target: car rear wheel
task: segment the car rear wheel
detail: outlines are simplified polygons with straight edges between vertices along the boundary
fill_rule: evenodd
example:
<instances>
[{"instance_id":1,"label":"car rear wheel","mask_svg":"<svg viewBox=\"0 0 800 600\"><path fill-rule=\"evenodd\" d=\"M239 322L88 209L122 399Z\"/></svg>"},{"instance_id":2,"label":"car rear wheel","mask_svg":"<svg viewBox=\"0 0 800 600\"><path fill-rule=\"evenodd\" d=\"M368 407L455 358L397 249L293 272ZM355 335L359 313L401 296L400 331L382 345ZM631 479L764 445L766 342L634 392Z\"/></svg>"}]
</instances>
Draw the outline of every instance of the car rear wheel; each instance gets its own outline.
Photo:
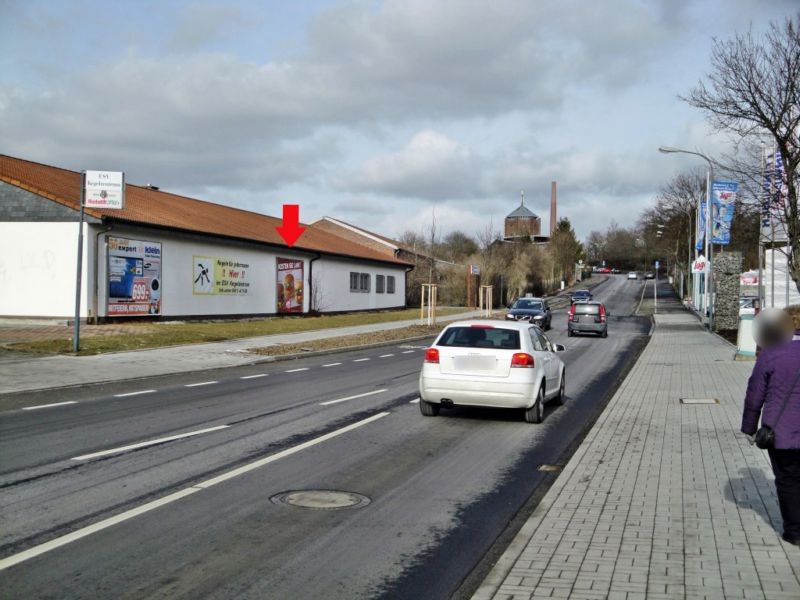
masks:
<instances>
[{"instance_id":1,"label":"car rear wheel","mask_svg":"<svg viewBox=\"0 0 800 600\"><path fill-rule=\"evenodd\" d=\"M436 404L420 399L419 405L421 413L425 416L430 417L438 416L441 408L439 404Z\"/></svg>"},{"instance_id":2,"label":"car rear wheel","mask_svg":"<svg viewBox=\"0 0 800 600\"><path fill-rule=\"evenodd\" d=\"M601 335L601 337L606 338L607 338L607 330L604 330Z\"/></svg>"},{"instance_id":3,"label":"car rear wheel","mask_svg":"<svg viewBox=\"0 0 800 600\"><path fill-rule=\"evenodd\" d=\"M562 373L560 385L558 394L554 400L554 403L559 406L564 404L566 399L565 392L565 373Z\"/></svg>"},{"instance_id":4,"label":"car rear wheel","mask_svg":"<svg viewBox=\"0 0 800 600\"><path fill-rule=\"evenodd\" d=\"M532 407L525 410L524 417L526 422L537 424L542 423L544 415L544 384L540 388L539 394L536 401Z\"/></svg>"}]
</instances>

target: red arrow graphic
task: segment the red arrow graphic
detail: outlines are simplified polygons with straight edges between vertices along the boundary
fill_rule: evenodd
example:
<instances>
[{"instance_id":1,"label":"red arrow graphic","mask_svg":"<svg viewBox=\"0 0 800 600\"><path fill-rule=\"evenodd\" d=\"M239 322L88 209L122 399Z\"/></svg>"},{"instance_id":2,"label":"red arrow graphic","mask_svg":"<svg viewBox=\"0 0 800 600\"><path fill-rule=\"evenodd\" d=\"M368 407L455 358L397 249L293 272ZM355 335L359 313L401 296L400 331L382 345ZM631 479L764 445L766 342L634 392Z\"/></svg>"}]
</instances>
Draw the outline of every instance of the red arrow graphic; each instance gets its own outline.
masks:
<instances>
[{"instance_id":1,"label":"red arrow graphic","mask_svg":"<svg viewBox=\"0 0 800 600\"><path fill-rule=\"evenodd\" d=\"M283 225L276 227L277 231L289 247L293 246L307 228L299 226L299 205L293 204L283 204Z\"/></svg>"}]
</instances>

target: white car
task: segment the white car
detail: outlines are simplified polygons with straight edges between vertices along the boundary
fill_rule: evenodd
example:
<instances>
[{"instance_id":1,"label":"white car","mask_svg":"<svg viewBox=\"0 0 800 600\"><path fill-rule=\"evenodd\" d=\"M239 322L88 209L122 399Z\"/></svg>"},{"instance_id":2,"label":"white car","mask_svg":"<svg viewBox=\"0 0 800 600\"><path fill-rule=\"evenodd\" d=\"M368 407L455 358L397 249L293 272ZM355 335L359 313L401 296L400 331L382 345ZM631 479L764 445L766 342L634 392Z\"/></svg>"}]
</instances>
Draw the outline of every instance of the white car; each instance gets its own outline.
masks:
<instances>
[{"instance_id":1,"label":"white car","mask_svg":"<svg viewBox=\"0 0 800 600\"><path fill-rule=\"evenodd\" d=\"M486 320L459 321L447 326L426 353L419 380L421 413L426 416L437 416L442 407L457 405L524 409L525 421L538 424L543 420L544 404L548 401L563 402L565 398L565 366L556 353L565 351L564 346L551 343L539 327L527 322L509 322Z\"/></svg>"},{"instance_id":2,"label":"white car","mask_svg":"<svg viewBox=\"0 0 800 600\"><path fill-rule=\"evenodd\" d=\"M627 276L627 279L634 279L632 280L638 279L638 276L636 272L629 272Z\"/></svg>"}]
</instances>

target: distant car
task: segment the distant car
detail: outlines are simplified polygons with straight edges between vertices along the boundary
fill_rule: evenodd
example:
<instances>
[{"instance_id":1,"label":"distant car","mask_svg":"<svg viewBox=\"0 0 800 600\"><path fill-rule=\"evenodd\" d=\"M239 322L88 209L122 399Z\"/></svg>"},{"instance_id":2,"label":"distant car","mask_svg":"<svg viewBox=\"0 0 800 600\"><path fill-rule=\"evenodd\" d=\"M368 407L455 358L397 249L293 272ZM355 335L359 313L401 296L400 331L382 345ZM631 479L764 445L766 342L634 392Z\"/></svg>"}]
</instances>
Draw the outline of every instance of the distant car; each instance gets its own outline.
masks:
<instances>
[{"instance_id":1,"label":"distant car","mask_svg":"<svg viewBox=\"0 0 800 600\"><path fill-rule=\"evenodd\" d=\"M551 328L552 313L548 301L541 298L518 298L511 306L506 316L506 320L525 321L529 321L539 326L546 331Z\"/></svg>"},{"instance_id":2,"label":"distant car","mask_svg":"<svg viewBox=\"0 0 800 600\"><path fill-rule=\"evenodd\" d=\"M573 304L570 308L568 319L568 336L571 337L579 333L594 333L607 338L607 313L604 305L599 302L582 302Z\"/></svg>"},{"instance_id":3,"label":"distant car","mask_svg":"<svg viewBox=\"0 0 800 600\"><path fill-rule=\"evenodd\" d=\"M573 303L581 301L588 301L592 300L593 296L589 290L574 290L570 296L570 302Z\"/></svg>"},{"instance_id":4,"label":"distant car","mask_svg":"<svg viewBox=\"0 0 800 600\"><path fill-rule=\"evenodd\" d=\"M565 351L564 346L551 343L540 328L527 322L506 322L486 320L470 320L450 324L442 332L432 346L426 350L419 381L421 413L425 416L437 416L441 408L459 405L524 409L525 422L540 423L544 415L544 404L548 401L563 402L565 398L565 366L556 353Z\"/></svg>"},{"instance_id":5,"label":"distant car","mask_svg":"<svg viewBox=\"0 0 800 600\"><path fill-rule=\"evenodd\" d=\"M645 279L654 279L655 277L654 273L650 272L646 272L644 276Z\"/></svg>"},{"instance_id":6,"label":"distant car","mask_svg":"<svg viewBox=\"0 0 800 600\"><path fill-rule=\"evenodd\" d=\"M627 275L627 279L631 280L635 280L638 279L638 274L635 272L629 272Z\"/></svg>"}]
</instances>

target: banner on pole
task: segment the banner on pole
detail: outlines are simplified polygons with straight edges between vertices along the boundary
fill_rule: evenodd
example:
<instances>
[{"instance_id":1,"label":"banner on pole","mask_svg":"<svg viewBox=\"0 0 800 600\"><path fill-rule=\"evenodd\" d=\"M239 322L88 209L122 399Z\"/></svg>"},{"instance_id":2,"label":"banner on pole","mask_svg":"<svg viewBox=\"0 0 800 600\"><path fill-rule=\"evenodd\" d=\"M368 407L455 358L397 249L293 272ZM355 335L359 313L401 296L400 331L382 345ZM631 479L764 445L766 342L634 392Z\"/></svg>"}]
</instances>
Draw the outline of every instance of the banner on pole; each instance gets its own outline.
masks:
<instances>
[{"instance_id":1,"label":"banner on pole","mask_svg":"<svg viewBox=\"0 0 800 600\"><path fill-rule=\"evenodd\" d=\"M730 234L731 226L738 189L738 182L713 182L712 187L712 243L724 245L730 244Z\"/></svg>"},{"instance_id":2,"label":"banner on pole","mask_svg":"<svg viewBox=\"0 0 800 600\"><path fill-rule=\"evenodd\" d=\"M705 241L706 219L706 209L707 205L706 201L701 201L700 205L699 226L697 234L696 249L699 251L703 249Z\"/></svg>"}]
</instances>

